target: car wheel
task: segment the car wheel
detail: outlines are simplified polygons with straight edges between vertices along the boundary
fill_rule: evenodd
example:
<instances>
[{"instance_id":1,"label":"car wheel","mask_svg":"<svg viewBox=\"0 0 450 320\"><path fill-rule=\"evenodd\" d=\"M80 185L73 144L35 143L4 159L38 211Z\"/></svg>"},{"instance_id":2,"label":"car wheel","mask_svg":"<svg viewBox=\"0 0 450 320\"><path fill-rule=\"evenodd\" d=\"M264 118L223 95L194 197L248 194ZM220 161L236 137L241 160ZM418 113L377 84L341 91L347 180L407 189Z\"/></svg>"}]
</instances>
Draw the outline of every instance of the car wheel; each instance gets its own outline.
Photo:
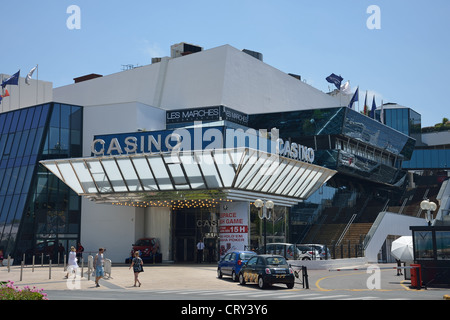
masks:
<instances>
[{"instance_id":1,"label":"car wheel","mask_svg":"<svg viewBox=\"0 0 450 320\"><path fill-rule=\"evenodd\" d=\"M244 274L239 274L239 282L241 285L245 285L245 279L243 275Z\"/></svg>"},{"instance_id":2,"label":"car wheel","mask_svg":"<svg viewBox=\"0 0 450 320\"><path fill-rule=\"evenodd\" d=\"M236 274L234 270L232 273L232 280L236 282L238 279L237 275Z\"/></svg>"},{"instance_id":3,"label":"car wheel","mask_svg":"<svg viewBox=\"0 0 450 320\"><path fill-rule=\"evenodd\" d=\"M292 289L294 287L294 283L290 283L286 284L288 289Z\"/></svg>"},{"instance_id":4,"label":"car wheel","mask_svg":"<svg viewBox=\"0 0 450 320\"><path fill-rule=\"evenodd\" d=\"M217 271L217 277L220 279L222 279L223 275L220 268L218 268Z\"/></svg>"},{"instance_id":5,"label":"car wheel","mask_svg":"<svg viewBox=\"0 0 450 320\"><path fill-rule=\"evenodd\" d=\"M305 257L301 260L312 260L308 257Z\"/></svg>"},{"instance_id":6,"label":"car wheel","mask_svg":"<svg viewBox=\"0 0 450 320\"><path fill-rule=\"evenodd\" d=\"M260 276L258 279L258 285L260 289L264 289L267 286L265 282L263 277Z\"/></svg>"}]
</instances>

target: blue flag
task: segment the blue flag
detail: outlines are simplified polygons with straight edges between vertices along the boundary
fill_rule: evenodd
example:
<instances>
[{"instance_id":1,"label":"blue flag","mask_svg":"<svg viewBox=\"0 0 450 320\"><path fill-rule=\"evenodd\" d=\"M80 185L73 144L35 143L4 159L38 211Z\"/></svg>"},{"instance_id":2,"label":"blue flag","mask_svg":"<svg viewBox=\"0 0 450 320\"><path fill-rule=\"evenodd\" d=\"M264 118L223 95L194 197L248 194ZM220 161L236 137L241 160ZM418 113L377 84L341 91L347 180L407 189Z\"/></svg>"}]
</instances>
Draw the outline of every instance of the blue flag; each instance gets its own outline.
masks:
<instances>
[{"instance_id":1,"label":"blue flag","mask_svg":"<svg viewBox=\"0 0 450 320\"><path fill-rule=\"evenodd\" d=\"M7 79L3 81L1 85L3 89L7 85L18 85L18 83L20 75L20 69L19 71Z\"/></svg>"},{"instance_id":2,"label":"blue flag","mask_svg":"<svg viewBox=\"0 0 450 320\"><path fill-rule=\"evenodd\" d=\"M341 83L343 80L343 78L333 73L331 75L326 78L326 79L329 83L333 83L336 86L338 90L340 90L341 84Z\"/></svg>"},{"instance_id":3,"label":"blue flag","mask_svg":"<svg viewBox=\"0 0 450 320\"><path fill-rule=\"evenodd\" d=\"M374 119L375 119L375 111L376 109L375 96L373 96L372 108L370 113L370 117Z\"/></svg>"},{"instance_id":4,"label":"blue flag","mask_svg":"<svg viewBox=\"0 0 450 320\"><path fill-rule=\"evenodd\" d=\"M355 92L355 93L352 98L348 106L351 110L353 106L353 104L354 102L359 101L359 87L358 87Z\"/></svg>"}]
</instances>

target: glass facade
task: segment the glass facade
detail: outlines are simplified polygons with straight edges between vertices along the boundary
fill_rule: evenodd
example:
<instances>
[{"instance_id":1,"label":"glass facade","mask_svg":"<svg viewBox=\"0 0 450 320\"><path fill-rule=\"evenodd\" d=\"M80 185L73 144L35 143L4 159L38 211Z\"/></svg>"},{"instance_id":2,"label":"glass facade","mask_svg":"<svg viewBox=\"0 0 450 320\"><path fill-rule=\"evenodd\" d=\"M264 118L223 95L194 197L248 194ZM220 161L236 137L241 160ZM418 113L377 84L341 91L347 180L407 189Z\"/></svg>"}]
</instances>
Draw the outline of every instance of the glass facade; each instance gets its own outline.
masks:
<instances>
[{"instance_id":1,"label":"glass facade","mask_svg":"<svg viewBox=\"0 0 450 320\"><path fill-rule=\"evenodd\" d=\"M343 230L339 230L339 224L345 225L353 216L356 223L373 222L378 214L387 204L396 205L400 198L407 172L401 168L401 162L411 157L415 144L415 140L400 132L384 125L379 122L346 107L342 107L256 115L250 115L250 126L259 129L277 128L281 137L315 149L315 164L337 170L337 174L306 200L290 209L289 216L288 240L293 243L308 241L316 243L328 240L320 234L315 234L311 226L331 223L334 227L333 231L338 236Z\"/></svg>"},{"instance_id":2,"label":"glass facade","mask_svg":"<svg viewBox=\"0 0 450 320\"><path fill-rule=\"evenodd\" d=\"M404 161L402 167L405 169L415 169L419 170L424 169L441 169L448 170L450 167L450 150L446 149L416 149L413 154L411 160L407 161Z\"/></svg>"},{"instance_id":3,"label":"glass facade","mask_svg":"<svg viewBox=\"0 0 450 320\"><path fill-rule=\"evenodd\" d=\"M386 107L383 109L384 119L384 123L388 126L397 130L415 139L420 139L421 131L421 115L413 110L409 108L402 107L394 108L390 108ZM381 111L377 109L376 116L379 120Z\"/></svg>"},{"instance_id":4,"label":"glass facade","mask_svg":"<svg viewBox=\"0 0 450 320\"><path fill-rule=\"evenodd\" d=\"M44 168L39 166L39 160L54 158L61 158L81 156L82 118L82 108L74 106L52 103L21 109L0 114L0 247L6 255L21 260L23 254L39 253L39 249L47 255L50 247L54 248L61 243L67 247L69 243L63 239L72 238L74 244L79 237L80 203L78 196Z\"/></svg>"},{"instance_id":5,"label":"glass facade","mask_svg":"<svg viewBox=\"0 0 450 320\"><path fill-rule=\"evenodd\" d=\"M347 107L333 108L254 115L250 116L250 126L257 129L266 129L277 128L281 137L304 145L314 149L316 155L314 163L326 167L363 179L392 185L396 185L401 182L406 172L401 169L401 161L410 159L415 145L415 140Z\"/></svg>"}]
</instances>

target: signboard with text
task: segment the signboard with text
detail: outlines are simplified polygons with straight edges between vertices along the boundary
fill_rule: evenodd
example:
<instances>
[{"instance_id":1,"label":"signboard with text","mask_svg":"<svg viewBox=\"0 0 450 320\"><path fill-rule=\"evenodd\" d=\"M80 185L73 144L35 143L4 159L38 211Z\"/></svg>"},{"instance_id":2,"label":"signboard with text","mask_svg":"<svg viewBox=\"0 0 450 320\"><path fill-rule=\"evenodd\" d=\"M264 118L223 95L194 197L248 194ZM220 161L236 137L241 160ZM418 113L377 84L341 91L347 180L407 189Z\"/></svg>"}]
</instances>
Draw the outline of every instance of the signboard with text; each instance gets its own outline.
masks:
<instances>
[{"instance_id":1,"label":"signboard with text","mask_svg":"<svg viewBox=\"0 0 450 320\"><path fill-rule=\"evenodd\" d=\"M249 222L248 218L249 214L249 204L246 202L229 202L221 204L220 213L219 226L220 248L220 257L224 256L226 253L237 250L245 250L248 245L249 239Z\"/></svg>"}]
</instances>

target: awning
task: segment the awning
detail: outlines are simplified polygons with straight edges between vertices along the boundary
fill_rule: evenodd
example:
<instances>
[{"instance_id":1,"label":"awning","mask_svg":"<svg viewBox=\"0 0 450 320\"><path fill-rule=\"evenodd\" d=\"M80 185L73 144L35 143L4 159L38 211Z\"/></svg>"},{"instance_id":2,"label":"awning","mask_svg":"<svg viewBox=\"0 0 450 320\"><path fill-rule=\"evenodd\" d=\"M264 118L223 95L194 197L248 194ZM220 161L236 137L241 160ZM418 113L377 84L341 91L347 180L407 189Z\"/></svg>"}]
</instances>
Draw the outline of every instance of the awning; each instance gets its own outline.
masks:
<instances>
[{"instance_id":1,"label":"awning","mask_svg":"<svg viewBox=\"0 0 450 320\"><path fill-rule=\"evenodd\" d=\"M77 158L41 161L41 163L80 196L84 196L94 201L114 203L129 201L140 201L166 196L183 197L183 194L192 196L202 191L212 196L218 192L221 198L252 201L259 197L269 199L279 205L292 206L307 198L336 173L336 171L308 163L248 148L237 148L233 149L220 149L151 154L140 154L100 157Z\"/></svg>"}]
</instances>

